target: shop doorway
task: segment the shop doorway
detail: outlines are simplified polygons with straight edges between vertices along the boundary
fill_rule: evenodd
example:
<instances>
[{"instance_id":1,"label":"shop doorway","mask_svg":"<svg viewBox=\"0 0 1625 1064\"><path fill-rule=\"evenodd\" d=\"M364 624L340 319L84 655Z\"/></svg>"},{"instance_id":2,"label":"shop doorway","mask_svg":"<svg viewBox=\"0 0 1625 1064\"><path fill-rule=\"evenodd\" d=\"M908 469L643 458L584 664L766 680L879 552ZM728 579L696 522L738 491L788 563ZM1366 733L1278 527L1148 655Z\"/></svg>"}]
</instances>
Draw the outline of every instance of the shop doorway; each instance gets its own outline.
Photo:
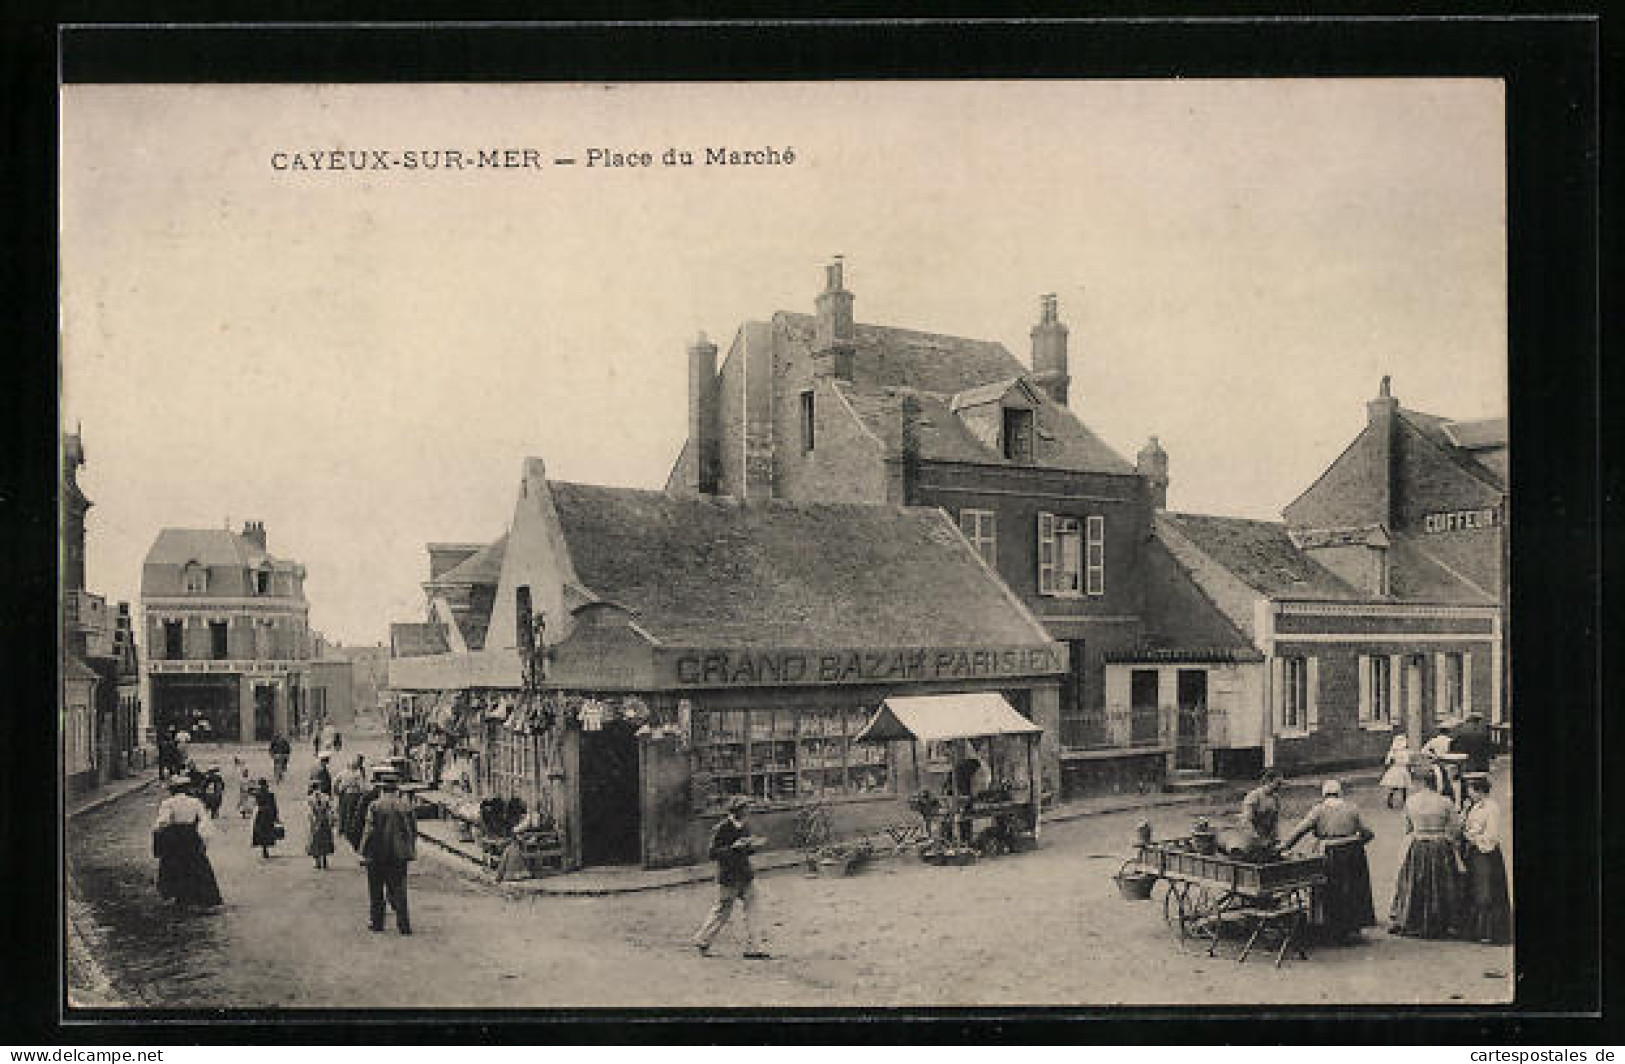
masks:
<instances>
[{"instance_id":1,"label":"shop doorway","mask_svg":"<svg viewBox=\"0 0 1625 1064\"><path fill-rule=\"evenodd\" d=\"M634 725L623 721L605 722L599 731L582 731L579 760L580 776L582 859L584 865L633 864L641 862L641 822L638 750Z\"/></svg>"},{"instance_id":2,"label":"shop doorway","mask_svg":"<svg viewBox=\"0 0 1625 1064\"><path fill-rule=\"evenodd\" d=\"M235 702L236 684L235 677L230 680L162 677L153 679L154 723L161 730L170 728L187 731L195 742L235 742L239 736L239 722Z\"/></svg>"},{"instance_id":3,"label":"shop doorway","mask_svg":"<svg viewBox=\"0 0 1625 1064\"><path fill-rule=\"evenodd\" d=\"M254 741L268 741L274 736L276 688L270 685L256 685L253 690L254 714Z\"/></svg>"},{"instance_id":4,"label":"shop doorway","mask_svg":"<svg viewBox=\"0 0 1625 1064\"><path fill-rule=\"evenodd\" d=\"M1177 674L1177 695L1178 717L1176 743L1176 768L1191 770L1205 769L1204 758L1207 742L1207 672L1203 670L1179 670Z\"/></svg>"}]
</instances>

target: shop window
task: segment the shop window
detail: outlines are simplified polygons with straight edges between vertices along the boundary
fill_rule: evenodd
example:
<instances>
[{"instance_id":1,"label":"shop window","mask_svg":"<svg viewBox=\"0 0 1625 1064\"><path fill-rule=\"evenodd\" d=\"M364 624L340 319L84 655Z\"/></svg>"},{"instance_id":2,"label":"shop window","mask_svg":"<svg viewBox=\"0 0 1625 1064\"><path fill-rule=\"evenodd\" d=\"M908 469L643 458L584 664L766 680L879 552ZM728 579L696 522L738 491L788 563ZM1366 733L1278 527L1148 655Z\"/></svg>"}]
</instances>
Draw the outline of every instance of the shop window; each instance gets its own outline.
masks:
<instances>
[{"instance_id":1,"label":"shop window","mask_svg":"<svg viewBox=\"0 0 1625 1064\"><path fill-rule=\"evenodd\" d=\"M961 531L977 552L990 567L996 567L996 514L993 510L965 509L960 511L959 520Z\"/></svg>"},{"instance_id":2,"label":"shop window","mask_svg":"<svg viewBox=\"0 0 1625 1064\"><path fill-rule=\"evenodd\" d=\"M1038 517L1038 543L1039 593L1045 596L1069 597L1081 595L1083 587L1083 551L1081 524L1077 518L1040 513Z\"/></svg>"},{"instance_id":3,"label":"shop window","mask_svg":"<svg viewBox=\"0 0 1625 1064\"><path fill-rule=\"evenodd\" d=\"M885 746L851 741L872 716L873 709L855 706L804 708L796 711L783 708L764 708L696 711L692 718L695 801L701 808L720 807L732 796L745 795L768 805L892 792L893 780Z\"/></svg>"},{"instance_id":4,"label":"shop window","mask_svg":"<svg viewBox=\"0 0 1625 1064\"><path fill-rule=\"evenodd\" d=\"M196 561L187 563L183 570L183 588L188 593L202 593L207 591L207 569Z\"/></svg>"},{"instance_id":5,"label":"shop window","mask_svg":"<svg viewBox=\"0 0 1625 1064\"><path fill-rule=\"evenodd\" d=\"M229 657L228 640L228 626L226 621L209 621L211 657L215 660L224 660Z\"/></svg>"},{"instance_id":6,"label":"shop window","mask_svg":"<svg viewBox=\"0 0 1625 1064\"><path fill-rule=\"evenodd\" d=\"M164 657L169 660L181 660L184 656L184 625L182 621L176 620L168 620L163 622L164 640Z\"/></svg>"},{"instance_id":7,"label":"shop window","mask_svg":"<svg viewBox=\"0 0 1625 1064\"><path fill-rule=\"evenodd\" d=\"M815 442L815 406L814 393L810 390L800 392L800 431L801 449L803 453L808 453L814 450Z\"/></svg>"}]
</instances>

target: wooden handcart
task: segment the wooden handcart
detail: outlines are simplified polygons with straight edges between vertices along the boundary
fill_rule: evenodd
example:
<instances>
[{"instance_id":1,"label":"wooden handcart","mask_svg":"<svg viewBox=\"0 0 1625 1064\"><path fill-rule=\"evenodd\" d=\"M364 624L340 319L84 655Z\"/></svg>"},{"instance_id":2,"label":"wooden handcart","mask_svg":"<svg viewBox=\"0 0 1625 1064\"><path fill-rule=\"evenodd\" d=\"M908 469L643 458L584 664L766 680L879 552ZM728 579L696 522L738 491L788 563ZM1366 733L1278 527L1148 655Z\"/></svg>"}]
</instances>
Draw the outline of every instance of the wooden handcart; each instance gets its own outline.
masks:
<instances>
[{"instance_id":1,"label":"wooden handcart","mask_svg":"<svg viewBox=\"0 0 1625 1064\"><path fill-rule=\"evenodd\" d=\"M1327 881L1325 858L1318 856L1282 858L1270 861L1251 861L1202 851L1194 837L1143 842L1121 868L1117 878L1152 877L1152 899L1157 885L1162 885L1163 918L1176 933L1182 948L1190 941L1207 941L1207 955L1214 956L1221 940L1235 930L1246 937L1237 959L1243 963L1261 938L1269 934L1280 939L1274 966L1280 967L1289 948L1306 960L1305 933L1311 908L1311 891Z\"/></svg>"}]
</instances>

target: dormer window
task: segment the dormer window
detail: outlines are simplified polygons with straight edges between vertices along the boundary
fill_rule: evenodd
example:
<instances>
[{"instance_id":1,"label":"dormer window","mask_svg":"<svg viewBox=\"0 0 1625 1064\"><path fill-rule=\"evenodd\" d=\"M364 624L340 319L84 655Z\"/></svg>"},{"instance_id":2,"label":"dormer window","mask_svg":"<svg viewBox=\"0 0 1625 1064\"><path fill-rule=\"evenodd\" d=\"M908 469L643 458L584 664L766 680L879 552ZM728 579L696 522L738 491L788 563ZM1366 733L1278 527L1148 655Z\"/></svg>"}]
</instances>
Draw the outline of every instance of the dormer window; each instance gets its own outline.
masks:
<instances>
[{"instance_id":1,"label":"dormer window","mask_svg":"<svg viewBox=\"0 0 1625 1064\"><path fill-rule=\"evenodd\" d=\"M207 569L196 561L187 563L183 569L183 588L188 593L202 593L207 591Z\"/></svg>"},{"instance_id":2,"label":"dormer window","mask_svg":"<svg viewBox=\"0 0 1625 1064\"><path fill-rule=\"evenodd\" d=\"M1003 410L1002 435L1002 451L1004 458L1013 462L1028 463L1033 460L1033 441L1034 419L1032 410L1006 406Z\"/></svg>"},{"instance_id":3,"label":"dormer window","mask_svg":"<svg viewBox=\"0 0 1625 1064\"><path fill-rule=\"evenodd\" d=\"M262 566L253 573L255 593L261 595L271 594L271 571L269 566Z\"/></svg>"}]
</instances>

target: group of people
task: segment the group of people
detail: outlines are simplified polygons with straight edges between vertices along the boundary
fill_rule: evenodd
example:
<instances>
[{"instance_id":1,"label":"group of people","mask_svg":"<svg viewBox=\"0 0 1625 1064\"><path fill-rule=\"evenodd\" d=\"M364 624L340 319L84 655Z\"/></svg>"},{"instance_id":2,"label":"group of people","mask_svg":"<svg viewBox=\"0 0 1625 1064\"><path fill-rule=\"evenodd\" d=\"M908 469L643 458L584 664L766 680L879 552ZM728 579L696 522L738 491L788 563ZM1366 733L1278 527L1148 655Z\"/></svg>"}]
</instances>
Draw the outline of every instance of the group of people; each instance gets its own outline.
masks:
<instances>
[{"instance_id":1,"label":"group of people","mask_svg":"<svg viewBox=\"0 0 1625 1064\"><path fill-rule=\"evenodd\" d=\"M383 931L386 901L402 934L411 934L406 884L407 864L415 858L416 822L410 799L399 791L400 773L387 763L374 768L369 788L364 758L357 754L335 778L329 768L330 753L322 752L307 785L307 852L319 870L327 868L338 834L350 843L367 870L370 930ZM220 802L211 809L199 781L203 775L177 772L168 777L169 795L160 803L153 829L153 853L159 862L157 887L160 896L181 907L212 908L223 903L218 883L207 848L215 833L210 824ZM265 861L285 834L275 791L263 776L254 781L244 760L234 756L232 772L237 786L237 807L240 819L252 818L249 841ZM272 745L273 762L287 741L279 735Z\"/></svg>"},{"instance_id":2,"label":"group of people","mask_svg":"<svg viewBox=\"0 0 1625 1064\"><path fill-rule=\"evenodd\" d=\"M1488 745L1452 752L1447 734L1442 743L1427 743L1420 758L1410 759L1400 739L1394 741L1406 776L1396 779L1393 755L1381 786L1402 792L1407 842L1397 878L1388 924L1389 934L1426 938L1461 938L1493 945L1511 942L1512 924L1502 837L1502 814L1491 794ZM1377 924L1365 847L1375 836L1335 778L1324 782L1321 800L1283 837L1279 834L1281 777L1271 769L1244 800L1241 819L1247 832L1282 852L1311 837L1326 860L1327 882L1312 893L1310 923L1323 941L1345 943L1359 941L1362 929ZM1458 774L1445 766L1465 754L1465 771Z\"/></svg>"}]
</instances>

